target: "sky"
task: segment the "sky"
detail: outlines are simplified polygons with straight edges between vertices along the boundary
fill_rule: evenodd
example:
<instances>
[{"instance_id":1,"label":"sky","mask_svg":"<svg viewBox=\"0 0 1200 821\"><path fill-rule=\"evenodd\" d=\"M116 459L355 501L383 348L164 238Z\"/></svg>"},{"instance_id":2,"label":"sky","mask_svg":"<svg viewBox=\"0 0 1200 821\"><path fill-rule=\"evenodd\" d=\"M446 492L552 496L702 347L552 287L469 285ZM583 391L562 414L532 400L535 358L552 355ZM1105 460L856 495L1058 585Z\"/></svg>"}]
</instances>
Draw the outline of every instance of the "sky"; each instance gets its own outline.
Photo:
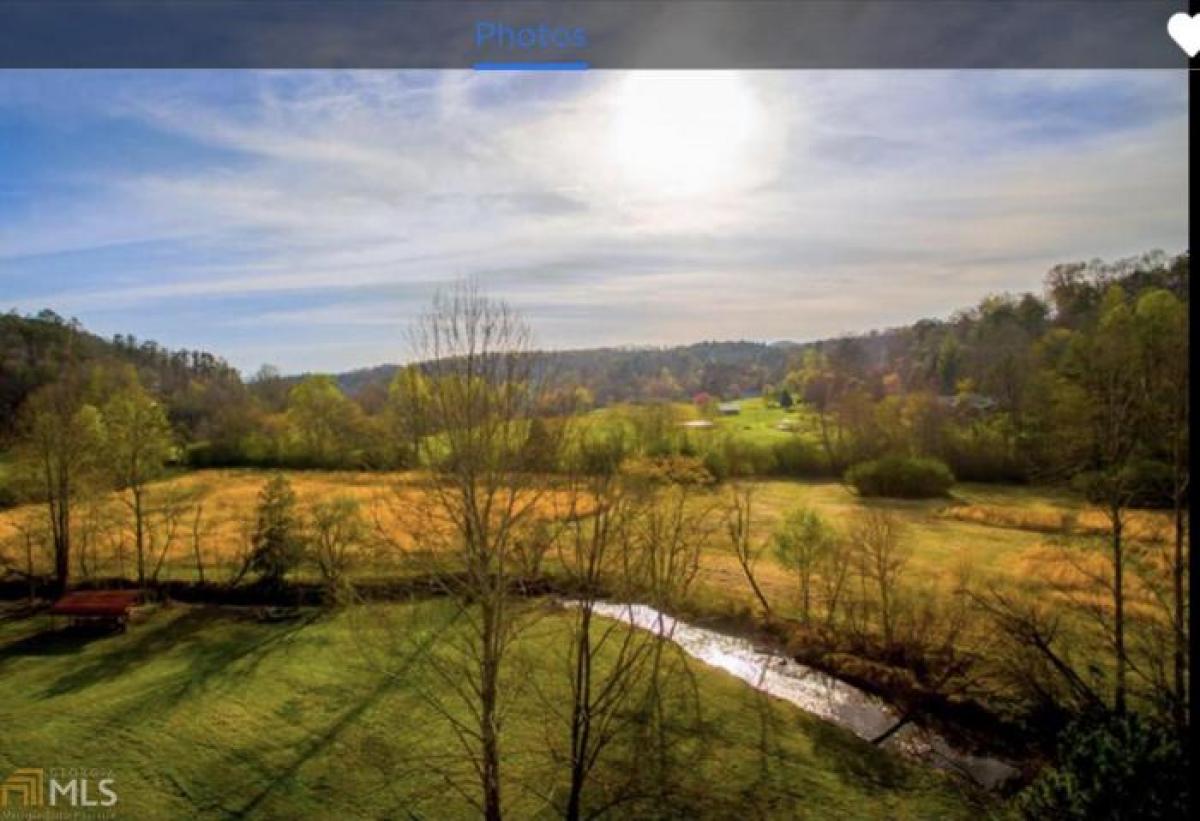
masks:
<instances>
[{"instance_id":1,"label":"sky","mask_svg":"<svg viewBox=\"0 0 1200 821\"><path fill-rule=\"evenodd\" d=\"M1187 80L1186 71L842 71L489 73L457 71L0 71L0 310L54 310L105 336L117 333L217 353L248 373L269 362L288 372L346 370L409 359L406 330L439 288L469 277L525 314L543 348L681 344L704 340L810 340L948 315L994 292L1039 290L1047 268L1060 262L1187 248Z\"/></svg>"}]
</instances>

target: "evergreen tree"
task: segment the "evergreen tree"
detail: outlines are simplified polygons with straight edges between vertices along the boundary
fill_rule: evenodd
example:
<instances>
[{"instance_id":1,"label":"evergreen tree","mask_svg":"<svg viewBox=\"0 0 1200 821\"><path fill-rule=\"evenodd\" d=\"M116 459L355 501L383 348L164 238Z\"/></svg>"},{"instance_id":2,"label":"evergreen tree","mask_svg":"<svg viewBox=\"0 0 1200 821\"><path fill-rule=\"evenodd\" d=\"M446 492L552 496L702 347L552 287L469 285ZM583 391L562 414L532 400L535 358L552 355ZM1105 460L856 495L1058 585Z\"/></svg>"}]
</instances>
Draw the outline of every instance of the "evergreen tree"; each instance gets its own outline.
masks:
<instances>
[{"instance_id":1,"label":"evergreen tree","mask_svg":"<svg viewBox=\"0 0 1200 821\"><path fill-rule=\"evenodd\" d=\"M298 565L303 556L304 544L300 521L296 511L296 496L287 478L281 474L276 474L264 487L259 498L256 527L252 537L252 551L248 569L259 573L264 582L273 586L281 584L286 574Z\"/></svg>"}]
</instances>

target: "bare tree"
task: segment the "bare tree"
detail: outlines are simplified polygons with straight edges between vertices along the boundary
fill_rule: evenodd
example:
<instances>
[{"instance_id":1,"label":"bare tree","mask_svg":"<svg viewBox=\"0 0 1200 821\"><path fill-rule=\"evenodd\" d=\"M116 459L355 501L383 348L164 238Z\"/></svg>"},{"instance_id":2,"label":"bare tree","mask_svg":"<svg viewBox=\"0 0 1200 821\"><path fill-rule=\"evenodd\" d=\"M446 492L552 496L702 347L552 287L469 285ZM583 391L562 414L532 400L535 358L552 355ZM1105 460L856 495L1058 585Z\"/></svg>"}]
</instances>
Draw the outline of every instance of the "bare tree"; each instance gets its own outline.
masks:
<instances>
[{"instance_id":1,"label":"bare tree","mask_svg":"<svg viewBox=\"0 0 1200 821\"><path fill-rule=\"evenodd\" d=\"M23 514L15 515L12 519L13 531L11 540L15 543L20 554L22 567L18 570L12 560L5 560L6 570L24 576L28 584L28 597L31 608L35 601L37 589L37 556L45 551L50 541L47 524L34 508L30 508Z\"/></svg>"},{"instance_id":2,"label":"bare tree","mask_svg":"<svg viewBox=\"0 0 1200 821\"><path fill-rule=\"evenodd\" d=\"M752 488L748 485L735 485L730 491L724 513L726 530L730 545L741 569L763 609L765 616L769 618L771 614L771 608L756 578L755 568L764 548L763 544L756 545L752 531Z\"/></svg>"},{"instance_id":3,"label":"bare tree","mask_svg":"<svg viewBox=\"0 0 1200 821\"><path fill-rule=\"evenodd\" d=\"M565 759L570 785L561 812L570 819L603 814L646 793L646 772L635 772L615 759L615 742L621 738L624 747L645 747L645 739L675 747L666 730L667 713L684 722L688 716L668 708L680 705L678 690L691 680L679 658L670 654L671 621L664 617L655 629L641 629L598 614L601 602L626 609L625 621L634 622L635 599L646 595L660 605L678 601L696 573L698 536L707 514L689 504L689 492L677 485L664 490L636 474L621 473L611 442L584 442L576 446L577 464L569 464L564 490L569 497L569 509L555 540L556 567L572 594L567 648L568 710L548 698L547 710L562 715L568 728ZM654 759L660 765L671 756L668 749ZM585 814L584 797L589 790L593 795ZM641 735L653 727L658 729L652 736Z\"/></svg>"},{"instance_id":4,"label":"bare tree","mask_svg":"<svg viewBox=\"0 0 1200 821\"><path fill-rule=\"evenodd\" d=\"M835 625L842 609L843 598L853 562L853 551L847 539L838 530L835 534L818 579L825 607L825 626L830 629Z\"/></svg>"},{"instance_id":5,"label":"bare tree","mask_svg":"<svg viewBox=\"0 0 1200 821\"><path fill-rule=\"evenodd\" d=\"M55 581L59 589L65 589L69 581L71 561L72 506L89 472L94 468L102 435L102 425L99 413L93 406L84 403L80 376L73 370L59 380L41 387L26 400L21 409L20 424L24 461L31 469L33 483L45 500L54 550Z\"/></svg>"},{"instance_id":6,"label":"bare tree","mask_svg":"<svg viewBox=\"0 0 1200 821\"><path fill-rule=\"evenodd\" d=\"M109 468L120 489L132 520L139 587L145 585L147 566L147 523L149 483L160 474L172 448L170 427L164 407L142 388L134 373L127 384L118 390L103 407L106 439L104 453Z\"/></svg>"},{"instance_id":7,"label":"bare tree","mask_svg":"<svg viewBox=\"0 0 1200 821\"><path fill-rule=\"evenodd\" d=\"M317 566L331 597L336 601L344 597L346 576L359 552L365 547L368 537L367 523L361 514L359 502L351 496L342 495L313 503L308 515L308 538L312 559Z\"/></svg>"},{"instance_id":8,"label":"bare tree","mask_svg":"<svg viewBox=\"0 0 1200 821\"><path fill-rule=\"evenodd\" d=\"M527 470L524 450L530 424L542 406L546 373L534 351L529 327L507 305L484 296L474 283L460 283L435 297L432 309L419 320L412 332L415 360L421 363L425 389L417 394L419 418L436 423L436 429L420 439L421 462L430 468L419 481L420 501L396 497L408 530L406 541L393 537L392 546L405 554L414 568L447 594L455 609L453 639L445 639L425 660L441 686L427 690L428 701L449 724L469 760L479 793L459 792L490 821L501 818L503 812L502 749L506 662L512 645L526 620L523 605L514 598L514 585L522 581L517 553L519 539L536 520L549 490L545 478Z\"/></svg>"},{"instance_id":9,"label":"bare tree","mask_svg":"<svg viewBox=\"0 0 1200 821\"><path fill-rule=\"evenodd\" d=\"M631 774L633 788L640 785L640 794L651 797L656 808L668 808L681 770L693 768L708 751L701 712L698 686L685 653L671 641L675 622L667 614L681 606L698 573L701 546L714 536L713 517L716 507L694 492L695 484L672 482L663 487L648 487L651 497L632 521L633 549L630 553L632 588L661 614L651 631L656 640L651 643L648 662L640 674L643 680L633 728L635 737L630 746L632 754L625 767Z\"/></svg>"},{"instance_id":10,"label":"bare tree","mask_svg":"<svg viewBox=\"0 0 1200 821\"><path fill-rule=\"evenodd\" d=\"M994 585L983 593L970 593L970 597L983 612L990 616L997 628L1000 641L989 643L989 659L1010 685L1041 703L1055 707L1068 704L1079 710L1104 707L1104 700L1092 685L1073 653L1078 644L1065 628L1063 614L1060 609L1022 595L1003 590ZM1088 653L1085 647L1080 654L1086 657Z\"/></svg>"},{"instance_id":11,"label":"bare tree","mask_svg":"<svg viewBox=\"0 0 1200 821\"><path fill-rule=\"evenodd\" d=\"M562 814L570 820L582 817L584 790L606 749L636 720L630 708L644 682L655 636L616 621L596 618L596 606L605 594L625 598L632 592L634 580L627 574L638 565L631 555L635 548L633 525L641 501L615 471L570 479L570 511L557 544L557 558L573 595L567 669L570 686L570 702L566 717L570 732L567 759L570 786ZM618 800L621 796L610 794L608 801Z\"/></svg>"},{"instance_id":12,"label":"bare tree","mask_svg":"<svg viewBox=\"0 0 1200 821\"><path fill-rule=\"evenodd\" d=\"M146 546L151 555L156 556L154 565L148 577L138 582L143 585L147 579L152 584L157 582L167 557L183 535L183 530L188 517L197 503L195 489L185 488L165 488L157 500L154 506L146 511L145 522Z\"/></svg>"},{"instance_id":13,"label":"bare tree","mask_svg":"<svg viewBox=\"0 0 1200 821\"><path fill-rule=\"evenodd\" d=\"M257 524L254 510L236 511L229 514L224 524L234 532L233 549L229 552L226 564L227 582L232 586L238 585L250 570L250 565L254 550L253 546L255 529Z\"/></svg>"},{"instance_id":14,"label":"bare tree","mask_svg":"<svg viewBox=\"0 0 1200 821\"><path fill-rule=\"evenodd\" d=\"M711 536L710 518L713 511L710 506L703 506L694 498L693 487L687 484L672 483L655 493L655 498L637 518L633 526L638 547L627 559L634 564L628 575L636 579L638 592L660 611L669 611L675 608L687 594L699 570L701 545Z\"/></svg>"},{"instance_id":15,"label":"bare tree","mask_svg":"<svg viewBox=\"0 0 1200 821\"><path fill-rule=\"evenodd\" d=\"M213 521L204 518L204 504L201 500L194 506L190 531L191 546L196 568L198 582L202 585L205 583L205 564L202 552L203 539L213 532Z\"/></svg>"},{"instance_id":16,"label":"bare tree","mask_svg":"<svg viewBox=\"0 0 1200 821\"><path fill-rule=\"evenodd\" d=\"M872 594L878 609L880 626L885 644L890 646L894 643L900 577L911 551L903 539L901 522L891 511L869 507L861 513L852 528L851 540L857 553L860 578L865 593Z\"/></svg>"},{"instance_id":17,"label":"bare tree","mask_svg":"<svg viewBox=\"0 0 1200 821\"><path fill-rule=\"evenodd\" d=\"M116 509L111 499L107 494L87 493L80 498L81 503L76 505L76 540L74 552L79 575L84 579L88 579L98 572L101 559L101 546L122 528L120 511Z\"/></svg>"}]
</instances>

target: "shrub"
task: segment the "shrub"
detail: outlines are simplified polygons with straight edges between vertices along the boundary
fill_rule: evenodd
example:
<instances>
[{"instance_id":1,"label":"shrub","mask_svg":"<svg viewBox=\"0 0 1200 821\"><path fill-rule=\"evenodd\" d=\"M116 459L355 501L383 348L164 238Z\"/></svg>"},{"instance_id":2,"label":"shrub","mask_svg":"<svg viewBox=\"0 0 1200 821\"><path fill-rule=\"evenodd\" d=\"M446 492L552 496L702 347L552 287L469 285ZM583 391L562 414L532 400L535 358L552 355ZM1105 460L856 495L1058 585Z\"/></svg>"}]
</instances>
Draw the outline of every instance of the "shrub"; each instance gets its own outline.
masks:
<instances>
[{"instance_id":1,"label":"shrub","mask_svg":"<svg viewBox=\"0 0 1200 821\"><path fill-rule=\"evenodd\" d=\"M719 448L711 448L706 451L702 460L703 468L718 481L723 481L729 478L731 474L729 464L723 449Z\"/></svg>"},{"instance_id":2,"label":"shrub","mask_svg":"<svg viewBox=\"0 0 1200 821\"><path fill-rule=\"evenodd\" d=\"M1168 731L1134 715L1121 716L1104 714L1081 718L1060 736L1058 764L1045 770L1020 796L1019 807L1025 818L1085 819L1106 818L1180 819L1189 817L1188 755Z\"/></svg>"},{"instance_id":3,"label":"shrub","mask_svg":"<svg viewBox=\"0 0 1200 821\"><path fill-rule=\"evenodd\" d=\"M345 592L345 580L352 565L366 545L368 538L368 525L360 510L359 501L352 496L340 495L312 504L307 523L312 558L326 584L329 595L335 601L340 600Z\"/></svg>"},{"instance_id":4,"label":"shrub","mask_svg":"<svg viewBox=\"0 0 1200 821\"><path fill-rule=\"evenodd\" d=\"M1022 482L1028 480L1028 470L1016 447L1011 422L1005 416L993 419L978 421L968 425L953 424L946 427L943 442L938 455L949 465L957 478L964 481L987 482Z\"/></svg>"},{"instance_id":5,"label":"shrub","mask_svg":"<svg viewBox=\"0 0 1200 821\"><path fill-rule=\"evenodd\" d=\"M3 509L16 506L21 500L14 482L9 479L2 466L0 466L0 509Z\"/></svg>"},{"instance_id":6,"label":"shrub","mask_svg":"<svg viewBox=\"0 0 1200 821\"><path fill-rule=\"evenodd\" d=\"M629 443L621 428L616 428L598 436L582 439L575 448L567 452L566 464L568 469L578 471L586 475L612 475L618 471L622 463L629 455Z\"/></svg>"},{"instance_id":7,"label":"shrub","mask_svg":"<svg viewBox=\"0 0 1200 821\"><path fill-rule=\"evenodd\" d=\"M529 424L528 432L519 457L523 469L530 472L549 472L555 470L558 466L558 444L545 420L541 418L533 418Z\"/></svg>"},{"instance_id":8,"label":"shrub","mask_svg":"<svg viewBox=\"0 0 1200 821\"><path fill-rule=\"evenodd\" d=\"M656 483L686 485L713 485L714 477L700 460L693 457L681 456L653 457L634 457L626 460L621 467L621 472L633 479Z\"/></svg>"},{"instance_id":9,"label":"shrub","mask_svg":"<svg viewBox=\"0 0 1200 821\"><path fill-rule=\"evenodd\" d=\"M945 464L935 459L893 456L854 465L846 472L846 481L853 485L861 496L881 496L903 498L931 498L945 495L954 482L954 476Z\"/></svg>"},{"instance_id":10,"label":"shrub","mask_svg":"<svg viewBox=\"0 0 1200 821\"><path fill-rule=\"evenodd\" d=\"M770 447L742 439L732 435L727 434L718 438L713 438L708 441L702 457L706 469L716 478L723 479L734 477L763 476L773 474L775 467L774 453Z\"/></svg>"},{"instance_id":11,"label":"shrub","mask_svg":"<svg viewBox=\"0 0 1200 821\"><path fill-rule=\"evenodd\" d=\"M773 446L773 470L776 475L811 478L829 476L827 460L818 447L797 437L793 437L787 440L778 442Z\"/></svg>"}]
</instances>

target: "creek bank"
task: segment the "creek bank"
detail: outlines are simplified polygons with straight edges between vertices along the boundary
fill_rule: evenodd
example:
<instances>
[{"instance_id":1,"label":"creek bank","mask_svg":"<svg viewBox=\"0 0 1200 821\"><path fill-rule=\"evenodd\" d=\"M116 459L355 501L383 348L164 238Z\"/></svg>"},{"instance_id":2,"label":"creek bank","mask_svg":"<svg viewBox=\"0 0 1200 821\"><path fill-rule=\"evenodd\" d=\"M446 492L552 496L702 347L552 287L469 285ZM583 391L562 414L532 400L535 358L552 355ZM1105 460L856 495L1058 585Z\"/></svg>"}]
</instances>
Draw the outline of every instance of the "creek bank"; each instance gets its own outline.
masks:
<instances>
[{"instance_id":1,"label":"creek bank","mask_svg":"<svg viewBox=\"0 0 1200 821\"><path fill-rule=\"evenodd\" d=\"M947 771L954 772L985 788L995 789L1020 776L1020 770L1008 761L958 748L939 733L914 721L900 723L903 715L888 702L826 672L798 662L749 638L702 627L675 618L646 605L604 601L595 603L595 613L656 633L680 647L685 652L703 663L728 672L758 690L784 700L817 717L844 728L869 742L888 734L880 746ZM577 604L566 599L565 606Z\"/></svg>"}]
</instances>

